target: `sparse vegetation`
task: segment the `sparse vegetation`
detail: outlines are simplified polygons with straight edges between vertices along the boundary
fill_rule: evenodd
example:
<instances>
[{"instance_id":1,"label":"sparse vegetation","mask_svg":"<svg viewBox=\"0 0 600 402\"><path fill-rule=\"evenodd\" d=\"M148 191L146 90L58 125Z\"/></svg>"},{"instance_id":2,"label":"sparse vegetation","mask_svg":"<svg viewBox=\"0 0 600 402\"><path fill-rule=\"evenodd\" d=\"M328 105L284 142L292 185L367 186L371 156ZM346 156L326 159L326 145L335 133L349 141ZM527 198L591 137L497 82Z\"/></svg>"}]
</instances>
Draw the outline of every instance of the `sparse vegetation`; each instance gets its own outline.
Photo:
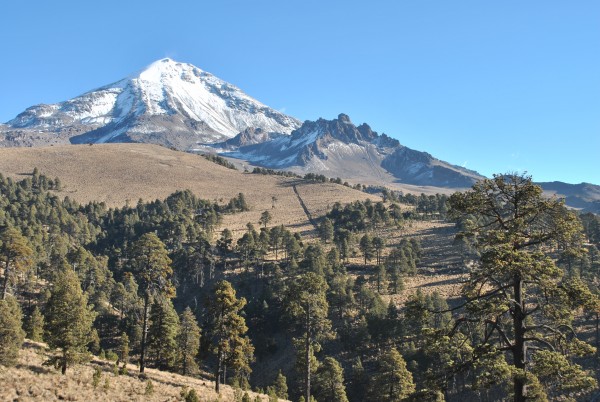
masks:
<instances>
[{"instance_id":1,"label":"sparse vegetation","mask_svg":"<svg viewBox=\"0 0 600 402\"><path fill-rule=\"evenodd\" d=\"M2 244L19 244L30 249L22 266L12 256L2 273L7 297L23 309L27 333L39 337L42 324L51 349L41 352L70 378L86 372L85 385L93 395L114 396L127 383L128 397L156 399L165 395L188 400L216 396L209 387L239 400L256 398L249 390L263 388L271 400L286 398L349 401L433 398L451 400L478 398L523 400L498 384L512 382L522 397L581 398L594 390L592 346L598 272L595 217L583 216L583 227L575 214L543 199L527 177L512 183L504 175L449 199L451 221L445 220L445 197L416 197L436 208L407 204L391 197L325 205L311 211L319 229L301 232L280 222L286 199L272 190L255 199L241 186L231 199L201 200L190 191L178 191L162 200L109 209L99 202L84 205L31 185L31 179L16 181L2 177L0 227L11 233ZM277 177L282 186L296 185L298 198L309 200L329 191L353 191L331 183L313 184ZM520 322L530 334L525 337L525 366L514 365L518 334L511 332L519 305L528 318ZM501 198L512 190L519 195L521 219L508 214L515 202ZM0 338L3 345L20 345L23 340L14 333ZM512 293L516 273L521 273L526 284L519 294ZM167 387L155 369L185 374L159 373L179 379ZM242 226L228 227L226 223L250 217ZM574 385L557 380L555 368ZM127 362L137 363L144 375L139 374ZM10 373L22 373L25 368L16 366ZM48 181L38 170L36 181ZM94 359L91 353L100 353L105 360ZM501 211L499 217L484 208ZM523 249L510 249L523 241Z\"/></svg>"}]
</instances>

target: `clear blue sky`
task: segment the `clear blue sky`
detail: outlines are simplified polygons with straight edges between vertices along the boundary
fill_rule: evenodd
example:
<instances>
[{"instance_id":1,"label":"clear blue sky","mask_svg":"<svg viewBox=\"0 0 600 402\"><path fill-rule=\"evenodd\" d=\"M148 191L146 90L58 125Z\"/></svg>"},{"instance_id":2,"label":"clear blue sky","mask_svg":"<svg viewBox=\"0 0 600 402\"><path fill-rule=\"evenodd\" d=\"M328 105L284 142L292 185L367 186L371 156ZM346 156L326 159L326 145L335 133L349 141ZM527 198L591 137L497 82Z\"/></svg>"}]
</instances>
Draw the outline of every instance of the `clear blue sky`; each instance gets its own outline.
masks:
<instances>
[{"instance_id":1,"label":"clear blue sky","mask_svg":"<svg viewBox=\"0 0 600 402\"><path fill-rule=\"evenodd\" d=\"M585 181L600 184L600 3L596 1L533 0L523 1L401 0L379 1L246 0L232 1L39 1L2 2L0 32L0 121L5 122L32 104L60 102L135 72L158 58L168 57L193 64L236 85L255 98L300 119L333 118L343 111L356 123L368 122L374 130L396 137L403 144L486 174L526 169L538 181L559 180L574 183Z\"/></svg>"}]
</instances>

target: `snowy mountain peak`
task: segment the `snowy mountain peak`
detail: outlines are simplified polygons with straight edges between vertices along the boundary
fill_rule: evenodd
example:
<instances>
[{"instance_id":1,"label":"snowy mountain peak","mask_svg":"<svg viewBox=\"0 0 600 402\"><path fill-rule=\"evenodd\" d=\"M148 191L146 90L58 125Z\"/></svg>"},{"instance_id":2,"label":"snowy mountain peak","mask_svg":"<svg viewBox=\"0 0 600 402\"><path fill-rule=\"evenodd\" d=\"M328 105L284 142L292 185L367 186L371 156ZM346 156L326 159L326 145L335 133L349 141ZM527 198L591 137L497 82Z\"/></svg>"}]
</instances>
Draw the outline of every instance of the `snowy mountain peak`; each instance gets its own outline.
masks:
<instances>
[{"instance_id":1,"label":"snowy mountain peak","mask_svg":"<svg viewBox=\"0 0 600 402\"><path fill-rule=\"evenodd\" d=\"M188 63L181 63L169 58L163 58L165 59L158 60L152 63L131 77L133 79L138 79L151 82L159 82L165 79L175 79L182 76L185 72L196 71L203 74L202 70Z\"/></svg>"},{"instance_id":2,"label":"snowy mountain peak","mask_svg":"<svg viewBox=\"0 0 600 402\"><path fill-rule=\"evenodd\" d=\"M8 146L21 145L46 145L55 143L110 142L151 142L183 149L193 148L198 143L208 143L229 138L248 128L259 128L268 132L288 134L301 125L298 120L268 107L247 95L238 88L190 64L165 58L154 62L142 70L124 79L88 92L71 100L51 105L37 105L27 109L0 129L0 145Z\"/></svg>"}]
</instances>

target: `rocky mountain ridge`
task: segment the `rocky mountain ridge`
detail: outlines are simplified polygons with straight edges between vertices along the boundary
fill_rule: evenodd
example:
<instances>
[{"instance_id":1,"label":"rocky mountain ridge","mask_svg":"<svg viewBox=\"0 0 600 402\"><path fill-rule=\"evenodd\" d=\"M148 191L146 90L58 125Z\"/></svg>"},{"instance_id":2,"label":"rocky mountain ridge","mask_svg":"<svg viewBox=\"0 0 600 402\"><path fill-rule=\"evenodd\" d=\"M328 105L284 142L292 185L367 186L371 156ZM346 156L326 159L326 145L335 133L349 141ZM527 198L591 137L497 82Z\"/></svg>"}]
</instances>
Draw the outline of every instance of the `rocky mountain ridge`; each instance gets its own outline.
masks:
<instances>
[{"instance_id":1,"label":"rocky mountain ridge","mask_svg":"<svg viewBox=\"0 0 600 402\"><path fill-rule=\"evenodd\" d=\"M397 140L374 131L365 123L355 126L347 115L341 113L337 119L329 120L305 121L302 126L287 136L266 137L260 132L244 132L230 140L212 145L223 153L223 155L246 160L253 164L268 168L324 174L329 177L354 178L366 176L379 177L384 181L395 180L407 184L456 188L468 187L483 176L475 172L437 159L425 152L416 151L404 146Z\"/></svg>"}]
</instances>

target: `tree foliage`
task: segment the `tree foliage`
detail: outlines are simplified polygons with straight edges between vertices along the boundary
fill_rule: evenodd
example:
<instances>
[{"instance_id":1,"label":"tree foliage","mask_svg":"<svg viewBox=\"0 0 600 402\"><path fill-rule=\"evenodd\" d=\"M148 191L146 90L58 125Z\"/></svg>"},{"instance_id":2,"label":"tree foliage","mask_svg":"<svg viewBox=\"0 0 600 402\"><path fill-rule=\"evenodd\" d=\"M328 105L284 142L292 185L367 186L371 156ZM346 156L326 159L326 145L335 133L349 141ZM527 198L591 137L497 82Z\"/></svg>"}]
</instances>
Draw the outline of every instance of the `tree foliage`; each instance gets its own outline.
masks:
<instances>
[{"instance_id":1,"label":"tree foliage","mask_svg":"<svg viewBox=\"0 0 600 402\"><path fill-rule=\"evenodd\" d=\"M50 295L45 308L45 328L46 334L45 339L50 347L60 350L60 355L49 362L60 368L64 375L68 366L84 361L90 357L87 347L88 343L92 340L93 330L92 326L95 316L88 304L87 295L83 293L77 276L72 269L65 267L59 271L50 290Z\"/></svg>"},{"instance_id":2,"label":"tree foliage","mask_svg":"<svg viewBox=\"0 0 600 402\"><path fill-rule=\"evenodd\" d=\"M33 251L29 246L27 241L18 230L12 227L8 227L1 232L0 237L0 258L2 259L4 271L4 278L2 284L0 297L3 301L6 297L8 289L14 280L17 273L27 271L33 264Z\"/></svg>"},{"instance_id":3,"label":"tree foliage","mask_svg":"<svg viewBox=\"0 0 600 402\"><path fill-rule=\"evenodd\" d=\"M297 349L304 351L302 360L304 380L303 389L306 400L310 400L311 390L311 378L313 371L311 363L313 359L313 350L320 350L320 341L324 340L331 336L331 322L328 318L328 311L329 307L326 296L327 284L321 276L313 272L307 272L293 281L289 288L286 298L287 315L292 319L301 335L295 341Z\"/></svg>"},{"instance_id":4,"label":"tree foliage","mask_svg":"<svg viewBox=\"0 0 600 402\"><path fill-rule=\"evenodd\" d=\"M146 352L148 332L149 314L150 301L152 297L161 298L169 298L174 296L174 288L170 279L172 275L171 260L164 245L155 233L146 233L137 241L133 244L132 251L131 268L138 281L140 296L144 301L142 324L141 355L140 358L140 372L144 372L146 361Z\"/></svg>"},{"instance_id":5,"label":"tree foliage","mask_svg":"<svg viewBox=\"0 0 600 402\"><path fill-rule=\"evenodd\" d=\"M188 306L180 316L180 325L179 332L177 336L178 360L178 366L181 374L186 375L195 374L198 370L198 365L196 362L196 358L199 350L201 331L196 321L194 314Z\"/></svg>"},{"instance_id":6,"label":"tree foliage","mask_svg":"<svg viewBox=\"0 0 600 402\"><path fill-rule=\"evenodd\" d=\"M379 356L378 361L378 368L372 382L369 394L369 400L375 402L388 402L401 401L406 398L415 391L415 387L412 374L407 368L406 363L401 354L393 347Z\"/></svg>"},{"instance_id":7,"label":"tree foliage","mask_svg":"<svg viewBox=\"0 0 600 402\"><path fill-rule=\"evenodd\" d=\"M481 254L480 262L471 269L468 282L462 291L467 303L450 334L455 334L469 327L478 329L475 357L495 356L494 351L504 353L512 368L513 393L515 401L523 401L530 397L529 385L544 380L544 376L537 377L531 363L548 351L566 356L591 352L590 347L574 338L571 326L574 310L593 304L594 298L581 281L567 278L555 261L566 253L578 253L581 246L581 224L573 212L566 210L561 201L543 197L541 188L532 183L531 177L515 174L508 174L481 181L474 185L472 190L455 194L450 198L451 212L456 219L473 218L460 235L473 238ZM581 375L577 383L589 386L596 384L582 371L575 371L569 358L553 361L560 362L564 370Z\"/></svg>"},{"instance_id":8,"label":"tree foliage","mask_svg":"<svg viewBox=\"0 0 600 402\"><path fill-rule=\"evenodd\" d=\"M344 384L343 369L338 361L331 357L326 357L323 362L319 367L316 373L315 380L315 396L317 400L337 402L348 402L345 385Z\"/></svg>"},{"instance_id":9,"label":"tree foliage","mask_svg":"<svg viewBox=\"0 0 600 402\"><path fill-rule=\"evenodd\" d=\"M179 318L169 298L157 297L154 301L150 310L148 334L148 356L157 368L165 370L171 369L175 366L175 362L177 355L177 342L176 338L179 331Z\"/></svg>"},{"instance_id":10,"label":"tree foliage","mask_svg":"<svg viewBox=\"0 0 600 402\"><path fill-rule=\"evenodd\" d=\"M16 364L18 358L18 354L24 339L25 334L21 327L22 325L22 315L20 307L15 298L10 296L0 301L0 365L8 366L12 366Z\"/></svg>"},{"instance_id":11,"label":"tree foliage","mask_svg":"<svg viewBox=\"0 0 600 402\"><path fill-rule=\"evenodd\" d=\"M217 359L215 370L215 391L219 393L224 364L246 377L250 372L250 363L253 357L253 347L246 335L247 329L244 317L239 314L246 304L245 298L238 299L234 289L228 281L223 280L216 284L209 305L210 322L208 335L211 341L211 348Z\"/></svg>"}]
</instances>

